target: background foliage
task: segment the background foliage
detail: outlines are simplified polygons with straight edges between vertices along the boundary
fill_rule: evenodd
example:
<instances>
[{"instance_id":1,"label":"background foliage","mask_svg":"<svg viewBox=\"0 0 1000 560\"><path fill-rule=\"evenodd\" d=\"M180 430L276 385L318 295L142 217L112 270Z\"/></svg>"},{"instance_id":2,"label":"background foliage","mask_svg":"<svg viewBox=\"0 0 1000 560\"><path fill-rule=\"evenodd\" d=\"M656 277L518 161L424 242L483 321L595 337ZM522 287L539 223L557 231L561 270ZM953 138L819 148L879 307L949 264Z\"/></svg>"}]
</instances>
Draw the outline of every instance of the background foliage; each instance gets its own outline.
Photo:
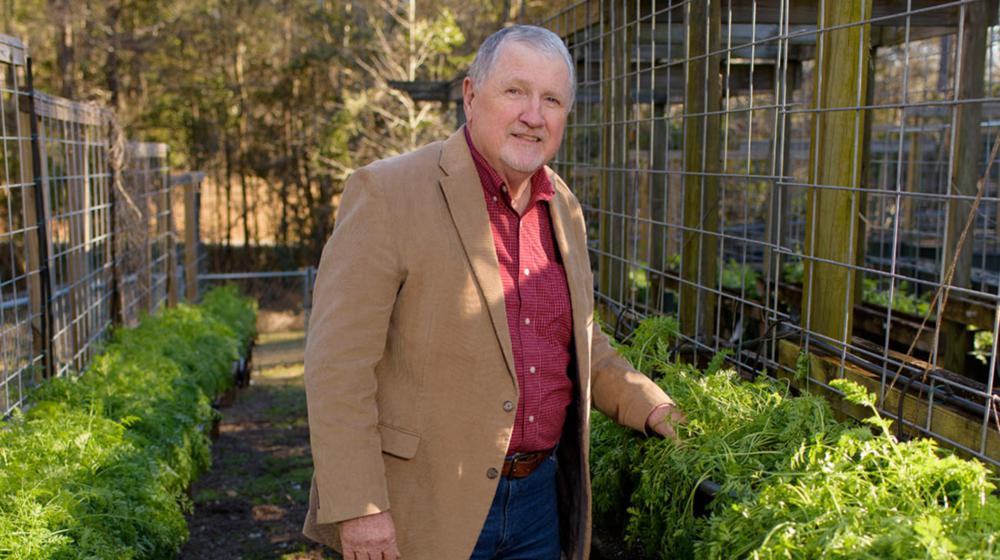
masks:
<instances>
[{"instance_id":1,"label":"background foliage","mask_svg":"<svg viewBox=\"0 0 1000 560\"><path fill-rule=\"evenodd\" d=\"M466 66L480 41L508 21L534 21L548 9L540 0L425 0L364 0L335 2L320 0L0 0L1 32L26 40L34 60L36 88L71 98L97 101L115 108L129 138L169 143L173 168L203 170L209 177L203 197L203 233L207 241L231 249L212 254L244 266L259 265L253 252L234 252L233 246L287 245L282 268L313 264L332 228L337 196L348 173L366 163L441 138L454 129L454 120L440 102L415 102L387 85L388 80L451 80Z\"/></svg>"}]
</instances>

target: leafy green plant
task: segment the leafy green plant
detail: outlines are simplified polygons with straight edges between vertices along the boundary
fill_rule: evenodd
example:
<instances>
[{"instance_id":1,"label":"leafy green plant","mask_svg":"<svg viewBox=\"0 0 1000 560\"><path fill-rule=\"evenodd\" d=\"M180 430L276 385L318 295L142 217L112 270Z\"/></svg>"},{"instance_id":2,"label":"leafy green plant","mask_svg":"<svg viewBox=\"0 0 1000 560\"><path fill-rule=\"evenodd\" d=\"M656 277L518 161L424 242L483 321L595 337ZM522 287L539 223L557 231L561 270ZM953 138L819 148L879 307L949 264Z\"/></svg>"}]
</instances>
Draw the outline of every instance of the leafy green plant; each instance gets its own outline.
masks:
<instances>
[{"instance_id":1,"label":"leafy green plant","mask_svg":"<svg viewBox=\"0 0 1000 560\"><path fill-rule=\"evenodd\" d=\"M818 438L802 445L785 466L763 482L756 496L718 512L709 522L708 538L696 546L699 556L706 558L748 557L765 559L780 558L997 558L1000 554L1000 501L992 493L995 488L984 465L941 452L932 440L921 439L900 443L891 434L887 421L878 415L874 396L855 383L841 379L830 384L845 393L845 398L872 411L870 423L880 428L875 434L864 426L848 430L834 438Z\"/></svg>"},{"instance_id":2,"label":"leafy green plant","mask_svg":"<svg viewBox=\"0 0 1000 560\"><path fill-rule=\"evenodd\" d=\"M995 343L993 333L989 331L976 331L973 338L974 344L974 348L971 353L975 359L983 364L988 365L994 349Z\"/></svg>"},{"instance_id":3,"label":"leafy green plant","mask_svg":"<svg viewBox=\"0 0 1000 560\"><path fill-rule=\"evenodd\" d=\"M796 284L802 284L804 277L804 262L800 257L785 263L782 267L782 275L785 282Z\"/></svg>"},{"instance_id":4,"label":"leafy green plant","mask_svg":"<svg viewBox=\"0 0 1000 560\"><path fill-rule=\"evenodd\" d=\"M254 306L231 291L208 293L209 305L194 307L183 305L143 319L137 328L114 332L103 353L94 359L86 374L50 380L33 392L29 411L15 413L0 430L0 558L172 558L188 536L183 514L189 503L183 491L210 462L207 428L216 416L209 399L231 384L230 365L244 346L240 336L253 336Z\"/></svg>"},{"instance_id":5,"label":"leafy green plant","mask_svg":"<svg viewBox=\"0 0 1000 560\"><path fill-rule=\"evenodd\" d=\"M880 289L878 280L871 278L863 278L862 300L866 303L878 305L914 315L926 315L930 307L929 297L931 292L924 292L923 296L919 297L912 293L910 283L900 280L890 298L890 289Z\"/></svg>"},{"instance_id":6,"label":"leafy green plant","mask_svg":"<svg viewBox=\"0 0 1000 560\"><path fill-rule=\"evenodd\" d=\"M980 462L964 460L938 448L932 440L896 441L888 421L878 414L875 397L860 385L841 379L830 383L849 401L869 409L871 415L863 424L836 422L826 401L813 395L791 396L783 383L766 377L749 383L721 367L725 360L715 358L706 372L677 362L671 351L677 325L672 318L659 317L645 320L619 349L636 367L655 376L689 418L679 429L681 444L640 435L615 425L598 412L593 413L591 456L595 522L623 534L629 544L644 551L647 558L890 558L1000 558L1000 503L989 471ZM721 488L702 512L696 506L698 485L705 481L717 482ZM797 365L801 376L808 373L808 359L804 354Z\"/></svg>"},{"instance_id":7,"label":"leafy green plant","mask_svg":"<svg viewBox=\"0 0 1000 560\"><path fill-rule=\"evenodd\" d=\"M723 267L721 281L723 287L732 290L742 290L745 296L752 299L760 299L760 294L757 286L760 274L749 265L739 263L733 259L729 259Z\"/></svg>"}]
</instances>

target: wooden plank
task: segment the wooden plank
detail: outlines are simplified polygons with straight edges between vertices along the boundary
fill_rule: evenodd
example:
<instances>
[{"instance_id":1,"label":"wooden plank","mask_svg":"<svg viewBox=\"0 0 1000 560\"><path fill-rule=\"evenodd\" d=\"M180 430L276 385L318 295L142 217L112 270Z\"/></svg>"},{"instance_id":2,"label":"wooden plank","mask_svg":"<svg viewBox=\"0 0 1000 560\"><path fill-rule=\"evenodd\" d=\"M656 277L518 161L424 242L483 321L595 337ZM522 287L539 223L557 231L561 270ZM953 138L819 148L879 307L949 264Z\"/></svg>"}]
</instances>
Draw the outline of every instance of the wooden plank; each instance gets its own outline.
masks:
<instances>
[{"instance_id":1,"label":"wooden plank","mask_svg":"<svg viewBox=\"0 0 1000 560\"><path fill-rule=\"evenodd\" d=\"M959 10L956 2L937 0L867 0L869 14L864 19L880 18L879 25L895 27L904 27L908 18L911 27L958 27ZM734 24L744 24L754 22L779 22L783 0L733 0L731 10ZM820 0L797 0L789 3L788 24L793 25L802 25L815 24L819 19ZM996 13L985 16L984 22L996 22ZM827 0L824 5L848 3L841 0L834 2ZM826 27L833 26L828 23Z\"/></svg>"},{"instance_id":2,"label":"wooden plank","mask_svg":"<svg viewBox=\"0 0 1000 560\"><path fill-rule=\"evenodd\" d=\"M686 14L689 37L686 70L687 91L685 98L684 135L684 230L682 245L681 275L685 281L680 287L680 327L685 335L700 338L710 344L710 337L714 336L717 296L709 290L717 288L718 239L713 233L718 231L719 215L719 198L718 173L721 161L721 144L719 115L721 96L720 56L705 54L719 51L721 44L721 0L688 3Z\"/></svg>"},{"instance_id":3,"label":"wooden plank","mask_svg":"<svg viewBox=\"0 0 1000 560\"><path fill-rule=\"evenodd\" d=\"M18 39L14 37L0 33L0 63L12 64L18 66L23 66L26 61L26 50L22 42Z\"/></svg>"},{"instance_id":4,"label":"wooden plank","mask_svg":"<svg viewBox=\"0 0 1000 560\"><path fill-rule=\"evenodd\" d=\"M985 446L980 446L982 418L973 418L963 411L938 402L931 406L927 400L918 398L912 394L903 394L900 382L890 389L879 403L881 409L897 413L902 398L902 418L916 425L927 427L933 436L943 437L978 452L1000 464L1000 432L993 425L987 429ZM835 358L809 354L810 378L825 384L834 379L845 378L860 384L876 395L880 394L880 380L875 374L860 369L850 364L843 365ZM835 410L852 418L861 419L868 416L869 411L846 401L837 393L819 384L797 379L787 371L775 372L776 377L788 380L792 386L827 398ZM794 370L802 350L799 345L783 339L779 344L779 364ZM969 456L967 452L958 449L960 455ZM928 412L931 420L928 425Z\"/></svg>"},{"instance_id":5,"label":"wooden plank","mask_svg":"<svg viewBox=\"0 0 1000 560\"><path fill-rule=\"evenodd\" d=\"M129 142L128 150L132 157L141 158L167 158L168 145L164 143L140 142Z\"/></svg>"},{"instance_id":6,"label":"wooden plank","mask_svg":"<svg viewBox=\"0 0 1000 560\"><path fill-rule=\"evenodd\" d=\"M88 125L101 126L106 123L110 115L108 110L95 104L78 102L36 91L32 93L34 98L36 115L70 123L76 123Z\"/></svg>"},{"instance_id":7,"label":"wooden plank","mask_svg":"<svg viewBox=\"0 0 1000 560\"><path fill-rule=\"evenodd\" d=\"M820 35L821 58L814 76L813 107L819 110L813 114L810 138L809 184L851 187L847 189L808 188L803 301L803 328L837 341L848 341L852 330L852 317L850 311L854 305L854 282L858 280L852 269L857 248L859 201L862 172L862 140L865 112L823 110L862 105L866 96L869 35L867 25L838 28ZM843 25L867 19L871 12L871 3L863 0L826 3L824 27ZM814 261L811 257L833 261L829 262Z\"/></svg>"}]
</instances>

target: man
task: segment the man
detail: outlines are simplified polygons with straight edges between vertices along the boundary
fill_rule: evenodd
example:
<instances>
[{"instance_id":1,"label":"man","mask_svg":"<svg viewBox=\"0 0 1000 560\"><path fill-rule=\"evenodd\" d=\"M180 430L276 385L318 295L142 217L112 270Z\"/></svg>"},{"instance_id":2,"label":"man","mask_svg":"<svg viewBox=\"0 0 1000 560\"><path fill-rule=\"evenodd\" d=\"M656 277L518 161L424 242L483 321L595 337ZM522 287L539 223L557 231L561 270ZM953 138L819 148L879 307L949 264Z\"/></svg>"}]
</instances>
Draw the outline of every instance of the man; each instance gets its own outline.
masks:
<instances>
[{"instance_id":1,"label":"man","mask_svg":"<svg viewBox=\"0 0 1000 560\"><path fill-rule=\"evenodd\" d=\"M675 438L674 425L684 418L663 391L619 357L593 322L592 280L581 208L563 181L545 166L558 150L575 92L573 62L558 36L532 25L501 29L483 43L462 87L468 124L447 140L361 168L348 180L336 227L320 261L306 353L306 384L315 473L304 534L342 550L346 559L561 558L586 558L590 550L590 500L588 458L590 401L621 424Z\"/></svg>"}]
</instances>

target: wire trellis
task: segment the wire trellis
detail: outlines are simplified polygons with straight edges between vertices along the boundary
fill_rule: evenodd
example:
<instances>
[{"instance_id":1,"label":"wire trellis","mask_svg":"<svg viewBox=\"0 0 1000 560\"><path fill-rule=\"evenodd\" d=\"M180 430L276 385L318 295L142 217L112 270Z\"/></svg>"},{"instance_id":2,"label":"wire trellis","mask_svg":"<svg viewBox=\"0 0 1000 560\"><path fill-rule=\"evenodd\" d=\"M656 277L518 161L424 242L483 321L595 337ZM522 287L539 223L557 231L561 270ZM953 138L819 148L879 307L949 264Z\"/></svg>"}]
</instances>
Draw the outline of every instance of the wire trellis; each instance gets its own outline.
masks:
<instances>
[{"instance_id":1,"label":"wire trellis","mask_svg":"<svg viewBox=\"0 0 1000 560\"><path fill-rule=\"evenodd\" d=\"M699 359L725 349L734 366L794 379L797 370L809 369L802 387L834 395L827 382L846 375L877 391L883 412L908 434L928 435L995 465L1000 465L1000 426L995 378L1000 296L1000 230L998 226L1000 166L990 164L1000 128L1000 33L995 0L824 0L806 3L783 0L584 0L565 4L543 23L564 38L577 64L578 94L562 149L553 164L579 196L587 217L597 300L610 323L622 333L647 314L676 313L681 325L680 349Z\"/></svg>"},{"instance_id":2,"label":"wire trellis","mask_svg":"<svg viewBox=\"0 0 1000 560\"><path fill-rule=\"evenodd\" d=\"M44 94L31 89L30 57L20 40L0 34L0 226L0 415L24 405L26 390L46 376L60 376L83 372L113 323L133 325L141 315L178 301L182 292L191 300L197 297L196 271L203 259L198 232L198 189L204 175L193 172L170 181L166 144L125 142L112 112L103 107ZM193 248L181 254L173 208L184 209L184 246ZM185 279L183 262L196 273Z\"/></svg>"}]
</instances>

